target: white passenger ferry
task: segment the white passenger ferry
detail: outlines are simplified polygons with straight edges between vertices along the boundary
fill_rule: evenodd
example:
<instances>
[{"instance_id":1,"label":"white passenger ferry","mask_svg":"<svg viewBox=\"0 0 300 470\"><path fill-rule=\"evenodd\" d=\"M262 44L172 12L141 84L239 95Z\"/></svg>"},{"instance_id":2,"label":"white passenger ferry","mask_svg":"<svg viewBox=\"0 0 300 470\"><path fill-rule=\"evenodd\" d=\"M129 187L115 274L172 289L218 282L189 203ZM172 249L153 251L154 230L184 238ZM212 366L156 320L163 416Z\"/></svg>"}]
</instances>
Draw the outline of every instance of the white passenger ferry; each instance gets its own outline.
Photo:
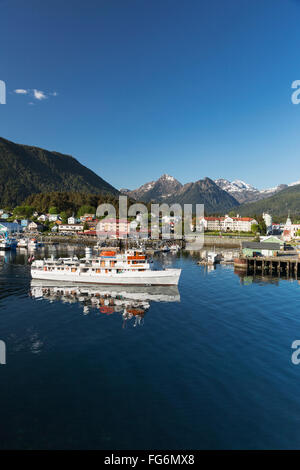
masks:
<instances>
[{"instance_id":1,"label":"white passenger ferry","mask_svg":"<svg viewBox=\"0 0 300 470\"><path fill-rule=\"evenodd\" d=\"M127 250L122 255L114 251L103 251L97 256L91 256L91 249L86 248L86 258L78 259L77 257L67 258L37 260L32 263L31 270L32 279L37 279L67 281L83 283L112 284L149 285L177 285L181 274L181 269L167 269L157 270L151 269L144 253L140 250Z\"/></svg>"}]
</instances>

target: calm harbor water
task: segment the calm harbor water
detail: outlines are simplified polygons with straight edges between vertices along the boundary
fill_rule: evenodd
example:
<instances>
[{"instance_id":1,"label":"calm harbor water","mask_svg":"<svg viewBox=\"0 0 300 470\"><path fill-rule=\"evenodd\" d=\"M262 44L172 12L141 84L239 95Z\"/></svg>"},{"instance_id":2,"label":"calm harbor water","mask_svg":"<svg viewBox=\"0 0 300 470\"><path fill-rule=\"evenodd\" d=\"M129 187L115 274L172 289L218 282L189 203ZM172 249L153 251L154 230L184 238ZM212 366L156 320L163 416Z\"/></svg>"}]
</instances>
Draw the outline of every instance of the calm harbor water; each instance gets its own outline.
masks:
<instances>
[{"instance_id":1,"label":"calm harbor water","mask_svg":"<svg viewBox=\"0 0 300 470\"><path fill-rule=\"evenodd\" d=\"M154 260L159 265L172 265L183 269L178 289L155 290L85 289L32 284L27 263L28 253L0 253L0 338L7 344L7 365L0 365L0 448L39 449L225 449L300 448L300 367L291 363L291 343L300 337L300 287L297 281L240 277L231 266L219 266L211 270L198 266L191 256L165 255Z\"/></svg>"}]
</instances>

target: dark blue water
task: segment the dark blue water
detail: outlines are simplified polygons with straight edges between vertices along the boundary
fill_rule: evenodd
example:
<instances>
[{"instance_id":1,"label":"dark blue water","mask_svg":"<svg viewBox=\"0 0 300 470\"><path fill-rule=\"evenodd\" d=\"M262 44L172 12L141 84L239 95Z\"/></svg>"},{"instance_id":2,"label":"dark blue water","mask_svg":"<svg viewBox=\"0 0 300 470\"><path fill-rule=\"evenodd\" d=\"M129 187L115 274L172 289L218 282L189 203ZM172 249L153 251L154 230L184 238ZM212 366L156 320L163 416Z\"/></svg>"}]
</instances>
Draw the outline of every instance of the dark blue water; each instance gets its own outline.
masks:
<instances>
[{"instance_id":1,"label":"dark blue water","mask_svg":"<svg viewBox=\"0 0 300 470\"><path fill-rule=\"evenodd\" d=\"M28 264L24 265L27 256L18 255L13 259L9 257L0 265L0 338L7 343L7 364L0 366L0 401L1 405L0 448L39 449L225 449L300 448L300 367L291 363L291 343L300 337L300 289L297 281L272 281L249 278L241 279L231 267L221 266L211 271L196 265L195 258L169 255L156 261L183 268L179 287L180 301L151 301L144 303L137 322L135 317L124 319L122 311L103 313L86 298L74 294L67 296L45 292L39 297L32 297Z\"/></svg>"}]
</instances>

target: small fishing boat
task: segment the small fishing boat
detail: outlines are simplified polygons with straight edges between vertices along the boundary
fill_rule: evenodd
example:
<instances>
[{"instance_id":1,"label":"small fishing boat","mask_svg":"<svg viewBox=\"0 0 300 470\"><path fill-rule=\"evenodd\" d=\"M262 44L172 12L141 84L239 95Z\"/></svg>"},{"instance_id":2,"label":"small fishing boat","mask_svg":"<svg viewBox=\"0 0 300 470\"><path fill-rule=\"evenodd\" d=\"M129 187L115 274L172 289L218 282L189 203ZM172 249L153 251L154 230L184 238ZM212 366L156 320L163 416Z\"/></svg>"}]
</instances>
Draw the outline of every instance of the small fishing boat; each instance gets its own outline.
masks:
<instances>
[{"instance_id":1,"label":"small fishing boat","mask_svg":"<svg viewBox=\"0 0 300 470\"><path fill-rule=\"evenodd\" d=\"M6 250L15 249L17 244L16 240L12 238L9 237L7 233L0 235L0 250Z\"/></svg>"},{"instance_id":2,"label":"small fishing boat","mask_svg":"<svg viewBox=\"0 0 300 470\"><path fill-rule=\"evenodd\" d=\"M197 262L197 264L202 265L214 266L216 264L220 262L221 258L220 254L215 252L207 252L207 253L206 257Z\"/></svg>"},{"instance_id":3,"label":"small fishing boat","mask_svg":"<svg viewBox=\"0 0 300 470\"><path fill-rule=\"evenodd\" d=\"M1 238L0 241L0 250L10 250L11 248L11 243L8 239L4 238Z\"/></svg>"},{"instance_id":4,"label":"small fishing boat","mask_svg":"<svg viewBox=\"0 0 300 470\"><path fill-rule=\"evenodd\" d=\"M218 259L218 254L215 252L208 252L207 254L207 258L208 264L213 265L217 263Z\"/></svg>"},{"instance_id":5,"label":"small fishing boat","mask_svg":"<svg viewBox=\"0 0 300 470\"><path fill-rule=\"evenodd\" d=\"M28 246L28 239L24 238L20 238L17 244L18 249L19 248L27 248Z\"/></svg>"},{"instance_id":6,"label":"small fishing boat","mask_svg":"<svg viewBox=\"0 0 300 470\"><path fill-rule=\"evenodd\" d=\"M177 253L179 250L179 246L175 244L174 244L170 246L170 251L174 253Z\"/></svg>"},{"instance_id":7,"label":"small fishing boat","mask_svg":"<svg viewBox=\"0 0 300 470\"><path fill-rule=\"evenodd\" d=\"M28 242L28 249L29 249L33 250L37 248L38 244L36 239L32 238L34 239L30 239Z\"/></svg>"}]
</instances>

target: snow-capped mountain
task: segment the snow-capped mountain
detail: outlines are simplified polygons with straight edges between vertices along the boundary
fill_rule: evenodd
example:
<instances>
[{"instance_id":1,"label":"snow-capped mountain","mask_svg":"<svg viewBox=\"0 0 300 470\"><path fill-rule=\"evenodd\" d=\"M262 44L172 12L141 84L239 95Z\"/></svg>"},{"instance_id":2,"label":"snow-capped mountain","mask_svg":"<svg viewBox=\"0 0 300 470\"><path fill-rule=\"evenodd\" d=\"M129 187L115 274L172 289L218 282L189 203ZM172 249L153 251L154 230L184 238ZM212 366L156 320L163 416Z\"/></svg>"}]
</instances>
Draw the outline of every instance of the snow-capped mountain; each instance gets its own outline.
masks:
<instances>
[{"instance_id":1,"label":"snow-capped mountain","mask_svg":"<svg viewBox=\"0 0 300 470\"><path fill-rule=\"evenodd\" d=\"M248 202L258 200L260 197L260 191L253 186L240 180L235 180L231 182L228 180L222 178L215 180L215 183L222 189L226 191L234 197L240 203Z\"/></svg>"},{"instance_id":2,"label":"snow-capped mountain","mask_svg":"<svg viewBox=\"0 0 300 470\"><path fill-rule=\"evenodd\" d=\"M167 174L163 174L158 180L146 183L137 189L131 191L127 190L120 190L120 192L129 196L136 200L143 201L147 202L153 200L163 200L163 199L171 196L182 188L182 184L173 177Z\"/></svg>"},{"instance_id":3,"label":"snow-capped mountain","mask_svg":"<svg viewBox=\"0 0 300 470\"><path fill-rule=\"evenodd\" d=\"M290 186L297 185L295 184L300 184L300 183L294 183L292 184L288 184L290 185L285 184L281 184L275 187L266 189L260 190L260 195L261 193L262 197L268 197Z\"/></svg>"},{"instance_id":4,"label":"snow-capped mountain","mask_svg":"<svg viewBox=\"0 0 300 470\"><path fill-rule=\"evenodd\" d=\"M205 209L207 213L222 212L228 211L238 206L237 200L230 194L219 187L213 180L206 178L183 185L173 177L167 174L163 174L158 180L147 183L135 190L130 191L126 190L119 191L138 201L148 202L153 201L170 204L178 203L179 204L192 204L201 203L205 205Z\"/></svg>"},{"instance_id":5,"label":"snow-capped mountain","mask_svg":"<svg viewBox=\"0 0 300 470\"><path fill-rule=\"evenodd\" d=\"M253 186L240 180L235 180L231 182L223 178L215 180L215 182L219 187L228 192L240 203L245 203L255 201L271 196L276 193L289 186L288 185L282 184L275 187L266 189L260 190ZM294 184L300 184L299 182Z\"/></svg>"},{"instance_id":6,"label":"snow-capped mountain","mask_svg":"<svg viewBox=\"0 0 300 470\"><path fill-rule=\"evenodd\" d=\"M293 186L300 185L300 181L295 181L297 182L291 183L288 185L289 187Z\"/></svg>"}]
</instances>

